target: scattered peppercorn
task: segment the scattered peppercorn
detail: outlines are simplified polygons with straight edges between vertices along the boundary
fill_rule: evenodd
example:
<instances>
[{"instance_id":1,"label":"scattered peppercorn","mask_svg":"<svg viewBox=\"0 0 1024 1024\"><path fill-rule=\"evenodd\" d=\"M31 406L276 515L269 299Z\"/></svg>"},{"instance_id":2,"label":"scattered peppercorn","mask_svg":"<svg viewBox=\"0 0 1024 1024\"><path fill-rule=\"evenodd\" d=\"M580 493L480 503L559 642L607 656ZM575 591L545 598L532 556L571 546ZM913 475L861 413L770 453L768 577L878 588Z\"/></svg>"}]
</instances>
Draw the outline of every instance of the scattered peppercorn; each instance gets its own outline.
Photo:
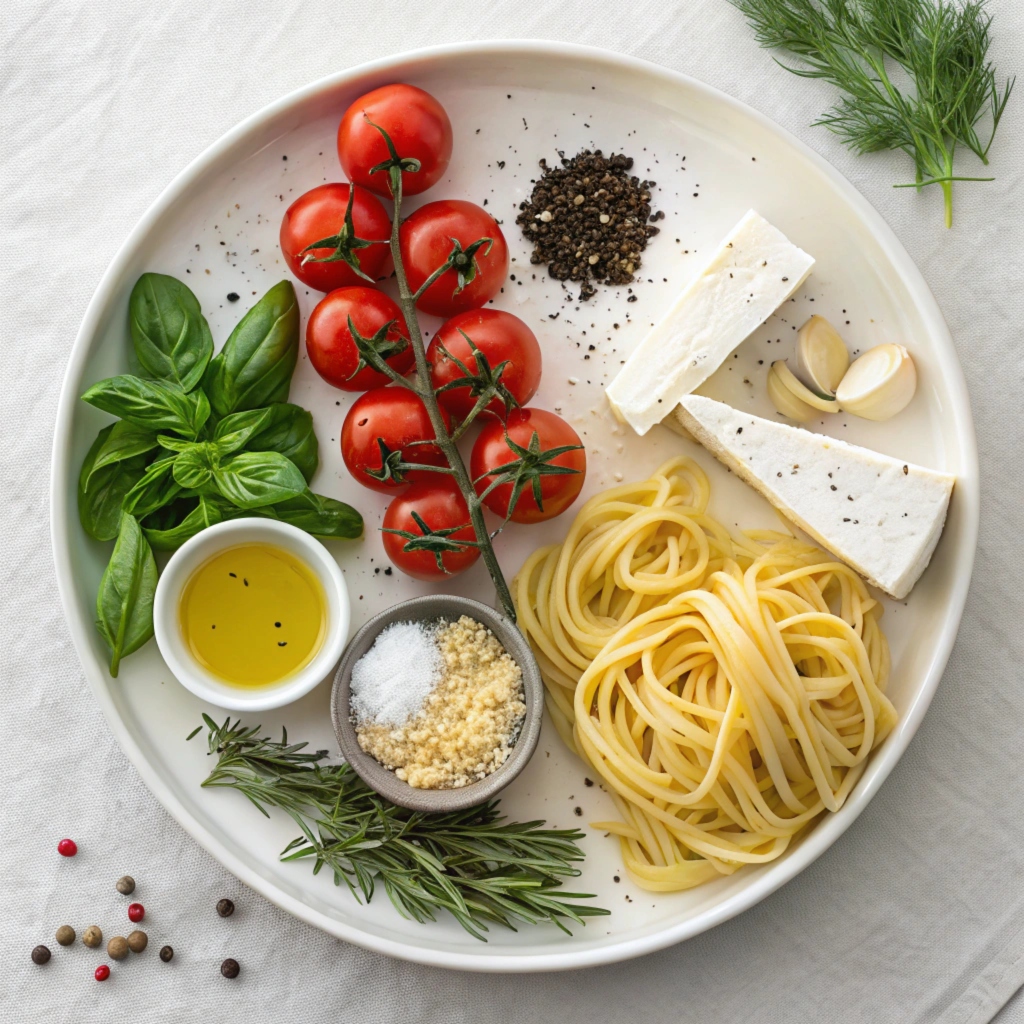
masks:
<instances>
[{"instance_id":1,"label":"scattered peppercorn","mask_svg":"<svg viewBox=\"0 0 1024 1024\"><path fill-rule=\"evenodd\" d=\"M122 936L114 936L107 942L107 952L110 957L116 960L121 960L128 956L129 949L127 940Z\"/></svg>"},{"instance_id":2,"label":"scattered peppercorn","mask_svg":"<svg viewBox=\"0 0 1024 1024\"><path fill-rule=\"evenodd\" d=\"M166 945L159 950L159 957L163 963L170 962L173 958L174 954L173 947Z\"/></svg>"},{"instance_id":3,"label":"scattered peppercorn","mask_svg":"<svg viewBox=\"0 0 1024 1024\"><path fill-rule=\"evenodd\" d=\"M233 901L227 898L221 898L216 905L216 910L219 916L223 918L229 917L234 913L235 907Z\"/></svg>"},{"instance_id":4,"label":"scattered peppercorn","mask_svg":"<svg viewBox=\"0 0 1024 1024\"><path fill-rule=\"evenodd\" d=\"M49 948L41 944L32 949L31 958L34 964L39 965L44 965L51 959L51 953Z\"/></svg>"},{"instance_id":5,"label":"scattered peppercorn","mask_svg":"<svg viewBox=\"0 0 1024 1024\"><path fill-rule=\"evenodd\" d=\"M129 905L128 910L128 918L134 923L141 921L145 915L145 910L143 904L135 902Z\"/></svg>"},{"instance_id":6,"label":"scattered peppercorn","mask_svg":"<svg viewBox=\"0 0 1024 1024\"><path fill-rule=\"evenodd\" d=\"M67 925L63 925L58 928L55 935L56 940L60 946L69 946L74 942L76 935L75 930L71 927Z\"/></svg>"},{"instance_id":7,"label":"scattered peppercorn","mask_svg":"<svg viewBox=\"0 0 1024 1024\"><path fill-rule=\"evenodd\" d=\"M108 979L111 973L109 966L105 964L101 964L94 970L94 979L101 982Z\"/></svg>"},{"instance_id":8,"label":"scattered peppercorn","mask_svg":"<svg viewBox=\"0 0 1024 1024\"><path fill-rule=\"evenodd\" d=\"M64 838L59 841L57 845L57 849L59 854L65 857L72 857L76 855L78 851L77 844L72 840L68 838Z\"/></svg>"},{"instance_id":9,"label":"scattered peppercorn","mask_svg":"<svg viewBox=\"0 0 1024 1024\"><path fill-rule=\"evenodd\" d=\"M117 891L123 895L129 895L134 892L136 885L134 878L129 875L124 875L119 878L115 884Z\"/></svg>"},{"instance_id":10,"label":"scattered peppercorn","mask_svg":"<svg viewBox=\"0 0 1024 1024\"><path fill-rule=\"evenodd\" d=\"M220 969L222 975L226 978L232 979L238 976L240 971L240 967L237 961L231 958L227 958L222 963Z\"/></svg>"},{"instance_id":11,"label":"scattered peppercorn","mask_svg":"<svg viewBox=\"0 0 1024 1024\"><path fill-rule=\"evenodd\" d=\"M238 301L240 297L238 293L234 292L229 292L226 297L228 301L233 303ZM287 159L286 157L283 159Z\"/></svg>"},{"instance_id":12,"label":"scattered peppercorn","mask_svg":"<svg viewBox=\"0 0 1024 1024\"><path fill-rule=\"evenodd\" d=\"M102 942L102 931L98 926L92 925L87 927L83 933L82 940L85 945L90 948L98 948Z\"/></svg>"},{"instance_id":13,"label":"scattered peppercorn","mask_svg":"<svg viewBox=\"0 0 1024 1024\"><path fill-rule=\"evenodd\" d=\"M593 280L615 285L629 284L641 264L641 255L649 239L661 230L647 222L651 219L651 188L656 184L627 173L633 167L633 158L614 153L606 159L601 150L584 150L569 160L560 151L561 167L549 167L545 159L539 160L543 172L527 201L520 204L517 222L534 247L530 263L547 265L551 278L581 282L580 299L585 301L596 293Z\"/></svg>"},{"instance_id":14,"label":"scattered peppercorn","mask_svg":"<svg viewBox=\"0 0 1024 1024\"><path fill-rule=\"evenodd\" d=\"M130 950L135 953L140 953L144 951L148 944L148 936L144 931L138 930L133 930L129 935L127 939L127 943Z\"/></svg>"}]
</instances>

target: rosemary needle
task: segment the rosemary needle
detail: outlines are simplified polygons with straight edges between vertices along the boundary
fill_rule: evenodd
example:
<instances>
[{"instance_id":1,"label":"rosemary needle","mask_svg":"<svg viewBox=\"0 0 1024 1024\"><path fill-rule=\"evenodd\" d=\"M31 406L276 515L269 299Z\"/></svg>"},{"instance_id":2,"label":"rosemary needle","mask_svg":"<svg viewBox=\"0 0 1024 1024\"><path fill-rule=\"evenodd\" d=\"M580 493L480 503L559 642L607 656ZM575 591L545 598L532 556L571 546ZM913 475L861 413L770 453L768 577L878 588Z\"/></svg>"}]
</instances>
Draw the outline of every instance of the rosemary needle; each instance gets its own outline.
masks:
<instances>
[{"instance_id":1,"label":"rosemary needle","mask_svg":"<svg viewBox=\"0 0 1024 1024\"><path fill-rule=\"evenodd\" d=\"M484 941L490 923L515 929L515 924L549 922L569 933L568 923L584 924L583 918L607 914L608 910L575 901L592 898L592 894L565 892L560 887L564 878L578 875L580 830L545 830L542 822L511 823L498 814L497 801L459 812L431 816L405 810L386 801L366 786L347 764L323 765L327 751L306 751L307 743L289 744L285 730L279 743L258 735L262 726L244 728L229 718L220 726L204 713L209 752L219 760L202 785L237 789L266 815L268 806L286 811L303 833L282 851L281 860L312 859L314 875L327 866L338 885L345 884L357 899L371 900L379 883L402 916L421 922L435 920L438 910L448 911L471 935Z\"/></svg>"},{"instance_id":2,"label":"rosemary needle","mask_svg":"<svg viewBox=\"0 0 1024 1024\"><path fill-rule=\"evenodd\" d=\"M991 21L981 0L958 3L952 0L730 0L748 20L762 46L788 50L803 62L799 68L778 62L797 76L828 80L845 94L815 125L825 125L858 153L901 149L914 159L916 181L894 187L940 186L944 195L946 227L952 225L952 182L993 180L953 174L956 148L967 147L987 166L989 151L1014 83L1012 78L999 87L993 65L987 60ZM990 129L984 142L978 134L978 125L988 117Z\"/></svg>"}]
</instances>

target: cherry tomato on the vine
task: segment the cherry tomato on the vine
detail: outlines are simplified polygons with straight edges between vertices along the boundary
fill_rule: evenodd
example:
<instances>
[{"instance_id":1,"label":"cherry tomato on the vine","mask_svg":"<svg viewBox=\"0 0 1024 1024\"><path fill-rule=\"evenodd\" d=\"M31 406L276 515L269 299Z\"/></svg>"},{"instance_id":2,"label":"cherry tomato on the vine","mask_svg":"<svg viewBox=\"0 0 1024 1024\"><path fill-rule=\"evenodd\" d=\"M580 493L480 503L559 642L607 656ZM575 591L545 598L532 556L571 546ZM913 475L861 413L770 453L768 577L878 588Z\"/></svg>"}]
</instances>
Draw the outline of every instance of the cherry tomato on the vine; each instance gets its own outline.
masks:
<instances>
[{"instance_id":1,"label":"cherry tomato on the vine","mask_svg":"<svg viewBox=\"0 0 1024 1024\"><path fill-rule=\"evenodd\" d=\"M280 245L289 268L300 281L314 289L326 292L342 287L367 283L342 256L352 259L369 278L376 280L389 253L388 239L392 228L389 215L378 198L364 189L355 187L351 207L351 230L346 224L346 213L349 204L350 185L342 183L329 183L315 187L295 200L285 213L280 230ZM329 239L330 245L304 252L312 243ZM354 239L375 242L364 246Z\"/></svg>"},{"instance_id":2,"label":"cherry tomato on the vine","mask_svg":"<svg viewBox=\"0 0 1024 1024\"><path fill-rule=\"evenodd\" d=\"M417 194L431 187L442 177L450 161L453 144L452 127L444 108L428 93L414 86L399 83L378 88L357 99L346 111L339 126L337 146L341 164L350 180L381 195L391 196L389 175L386 169L370 174L371 168L389 160L390 154L384 139L374 124L387 131L400 158L412 158L420 162L419 171L402 171L402 188L405 195Z\"/></svg>"},{"instance_id":3,"label":"cherry tomato on the vine","mask_svg":"<svg viewBox=\"0 0 1024 1024\"><path fill-rule=\"evenodd\" d=\"M448 320L439 328L427 350L427 358L431 366L431 379L435 389L468 378L455 360L459 360L469 371L469 379L479 378L470 386L452 388L438 394L438 401L458 420L464 419L472 410L488 382L467 339L474 344L484 358L491 378L502 362L507 363L495 383L522 407L535 395L540 382L542 362L541 350L534 332L519 318L505 311L485 308L460 314ZM487 411L504 417L507 405L496 395L486 406ZM449 355L442 353L442 345Z\"/></svg>"},{"instance_id":4,"label":"cherry tomato on the vine","mask_svg":"<svg viewBox=\"0 0 1024 1024\"><path fill-rule=\"evenodd\" d=\"M385 353L385 361L401 374L407 373L414 363L415 355L408 337L406 322L398 305L384 293L370 287L354 286L333 290L321 300L311 313L306 327L306 347L311 363L323 379L337 388L348 391L364 391L391 383L387 375L365 364L359 369L360 356L349 327L349 319L363 338L372 340L390 323L390 327L377 343L377 351ZM404 340L404 347L392 354L387 354Z\"/></svg>"},{"instance_id":5,"label":"cherry tomato on the vine","mask_svg":"<svg viewBox=\"0 0 1024 1024\"><path fill-rule=\"evenodd\" d=\"M478 494L482 494L495 479L503 479L484 500L486 507L503 518L507 516L515 485L513 481L491 471L522 458L524 483L510 518L517 523L537 523L554 517L565 511L579 495L585 481L586 459L582 446L550 456L550 451L568 446L581 446L581 441L574 429L562 418L546 410L527 408L510 412L505 424L496 419L486 422L473 447L470 462L470 474ZM530 454L521 456L506 442L506 429L509 440ZM538 506L534 490L534 482L539 482L541 502Z\"/></svg>"},{"instance_id":6,"label":"cherry tomato on the vine","mask_svg":"<svg viewBox=\"0 0 1024 1024\"><path fill-rule=\"evenodd\" d=\"M383 543L388 557L399 570L417 579L429 581L439 581L468 569L480 556L480 548L460 545L459 541L474 541L475 537L466 502L459 488L450 477L436 474L434 479L417 482L390 503L383 519Z\"/></svg>"},{"instance_id":7,"label":"cherry tomato on the vine","mask_svg":"<svg viewBox=\"0 0 1024 1024\"><path fill-rule=\"evenodd\" d=\"M442 476L430 470L410 471L397 479L385 471L378 439L382 439L392 458L411 463L442 466L447 464L442 452L433 441L435 436L425 405L417 395L403 386L394 385L368 391L357 399L349 410L342 427L341 446L344 462L355 480L370 488L385 493L396 494L418 480ZM370 473L384 474L385 480ZM447 426L447 415L441 410Z\"/></svg>"},{"instance_id":8,"label":"cherry tomato on the vine","mask_svg":"<svg viewBox=\"0 0 1024 1024\"><path fill-rule=\"evenodd\" d=\"M498 293L507 276L509 265L508 247L498 224L483 208L464 200L439 200L419 208L404 221L400 229L400 246L403 263L411 290L416 292L432 273L447 261L454 248L458 248L457 265L447 270L428 287L416 304L425 313L445 317L481 307ZM478 247L474 244L485 238L492 240Z\"/></svg>"}]
</instances>

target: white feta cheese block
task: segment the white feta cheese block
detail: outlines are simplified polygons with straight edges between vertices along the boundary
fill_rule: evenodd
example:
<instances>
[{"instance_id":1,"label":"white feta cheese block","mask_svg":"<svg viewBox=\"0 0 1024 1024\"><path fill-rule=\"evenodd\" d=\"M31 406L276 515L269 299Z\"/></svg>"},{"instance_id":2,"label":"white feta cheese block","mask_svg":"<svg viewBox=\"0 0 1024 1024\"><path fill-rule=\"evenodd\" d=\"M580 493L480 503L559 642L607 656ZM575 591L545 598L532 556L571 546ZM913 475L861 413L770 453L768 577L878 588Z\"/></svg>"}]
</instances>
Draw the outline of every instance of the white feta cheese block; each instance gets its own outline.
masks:
<instances>
[{"instance_id":1,"label":"white feta cheese block","mask_svg":"<svg viewBox=\"0 0 1024 1024\"><path fill-rule=\"evenodd\" d=\"M665 315L644 338L605 392L617 417L642 435L670 415L679 401L705 381L740 343L765 321L806 279L815 261L752 209L739 221L694 280L689 283Z\"/></svg>"},{"instance_id":2,"label":"white feta cheese block","mask_svg":"<svg viewBox=\"0 0 1024 1024\"><path fill-rule=\"evenodd\" d=\"M680 422L703 446L816 541L879 588L899 600L907 595L927 566L942 531L955 477L793 426L757 417L705 397L688 395L675 411Z\"/></svg>"}]
</instances>

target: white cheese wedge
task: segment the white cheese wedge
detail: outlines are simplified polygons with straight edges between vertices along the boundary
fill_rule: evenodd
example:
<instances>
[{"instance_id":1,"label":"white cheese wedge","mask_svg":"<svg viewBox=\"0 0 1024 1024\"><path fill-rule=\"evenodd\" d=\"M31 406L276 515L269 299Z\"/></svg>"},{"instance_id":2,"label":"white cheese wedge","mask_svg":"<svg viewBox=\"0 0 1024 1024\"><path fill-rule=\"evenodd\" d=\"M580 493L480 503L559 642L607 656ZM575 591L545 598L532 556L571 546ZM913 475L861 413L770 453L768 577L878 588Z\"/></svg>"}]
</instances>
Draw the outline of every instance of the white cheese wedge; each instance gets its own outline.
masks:
<instances>
[{"instance_id":1,"label":"white cheese wedge","mask_svg":"<svg viewBox=\"0 0 1024 1024\"><path fill-rule=\"evenodd\" d=\"M643 339L606 391L614 413L641 435L670 415L679 401L705 381L740 343L765 321L806 279L815 261L752 209L739 221L695 279L689 283L666 314Z\"/></svg>"},{"instance_id":2,"label":"white cheese wedge","mask_svg":"<svg viewBox=\"0 0 1024 1024\"><path fill-rule=\"evenodd\" d=\"M706 397L687 396L675 412L680 422L703 446L814 539L872 583L895 598L905 598L927 566L941 534L955 477L796 427L753 416Z\"/></svg>"}]
</instances>

